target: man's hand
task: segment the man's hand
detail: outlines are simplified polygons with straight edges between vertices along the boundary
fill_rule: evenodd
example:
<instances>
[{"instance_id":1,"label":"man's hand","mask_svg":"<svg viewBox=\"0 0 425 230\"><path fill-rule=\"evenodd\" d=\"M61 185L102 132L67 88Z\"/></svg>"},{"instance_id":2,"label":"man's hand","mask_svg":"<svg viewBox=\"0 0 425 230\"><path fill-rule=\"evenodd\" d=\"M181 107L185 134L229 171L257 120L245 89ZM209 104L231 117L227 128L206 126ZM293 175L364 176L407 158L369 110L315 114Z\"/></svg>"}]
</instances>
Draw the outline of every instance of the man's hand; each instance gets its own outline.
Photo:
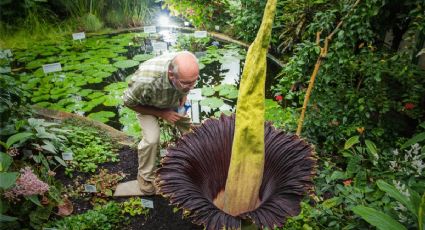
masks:
<instances>
[{"instance_id":1,"label":"man's hand","mask_svg":"<svg viewBox=\"0 0 425 230\"><path fill-rule=\"evenodd\" d=\"M187 99L187 95L185 96L179 100L179 107L184 106L185 103Z\"/></svg>"},{"instance_id":2,"label":"man's hand","mask_svg":"<svg viewBox=\"0 0 425 230\"><path fill-rule=\"evenodd\" d=\"M168 122L173 124L178 121L182 118L184 117L180 115L176 112L171 110L164 110L163 112L162 110L160 117L162 118Z\"/></svg>"}]
</instances>

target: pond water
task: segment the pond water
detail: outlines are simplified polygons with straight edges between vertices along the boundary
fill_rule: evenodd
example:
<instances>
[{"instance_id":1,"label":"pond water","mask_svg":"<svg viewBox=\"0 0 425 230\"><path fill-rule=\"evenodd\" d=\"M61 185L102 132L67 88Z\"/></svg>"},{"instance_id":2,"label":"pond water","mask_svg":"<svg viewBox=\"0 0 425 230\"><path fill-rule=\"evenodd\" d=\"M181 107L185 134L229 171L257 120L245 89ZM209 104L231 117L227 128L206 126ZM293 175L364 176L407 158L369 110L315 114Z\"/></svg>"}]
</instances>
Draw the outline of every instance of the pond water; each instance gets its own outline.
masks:
<instances>
[{"instance_id":1,"label":"pond water","mask_svg":"<svg viewBox=\"0 0 425 230\"><path fill-rule=\"evenodd\" d=\"M90 36L81 41L65 40L41 43L25 50L12 50L12 57L8 63L1 62L3 72L0 76L16 78L26 91L26 96L30 99L32 104L52 109L76 113L106 123L131 135L139 135L140 128L133 112L122 105L121 96L127 86L126 82L141 62L165 52L183 50L189 50L196 54L200 62L200 79L195 87L201 89L203 98L199 103L202 119L224 113L234 112L238 89L246 52L245 48L232 44L227 44L215 40L210 37L198 38L193 34L174 29L170 29L151 34L140 32L128 32L117 34ZM269 60L266 87L266 97L272 98L272 93L268 90L280 68ZM43 65L51 63L61 63L61 71L49 73L43 73ZM12 72L7 71L6 65L10 65Z\"/></svg>"}]
</instances>

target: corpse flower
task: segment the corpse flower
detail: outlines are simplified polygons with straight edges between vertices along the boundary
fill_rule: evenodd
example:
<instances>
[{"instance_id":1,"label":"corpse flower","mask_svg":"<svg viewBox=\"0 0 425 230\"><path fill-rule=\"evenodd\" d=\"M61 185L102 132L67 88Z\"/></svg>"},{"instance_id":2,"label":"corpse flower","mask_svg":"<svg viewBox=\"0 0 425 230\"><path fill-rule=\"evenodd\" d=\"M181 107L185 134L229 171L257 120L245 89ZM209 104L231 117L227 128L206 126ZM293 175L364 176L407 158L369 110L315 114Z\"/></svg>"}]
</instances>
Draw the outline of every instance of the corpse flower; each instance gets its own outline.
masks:
<instances>
[{"instance_id":1,"label":"corpse flower","mask_svg":"<svg viewBox=\"0 0 425 230\"><path fill-rule=\"evenodd\" d=\"M185 135L178 141L175 146L168 149L167 154L162 161L162 166L158 171L158 180L161 193L168 198L172 204L187 211L188 217L196 224L203 225L208 229L223 229L224 225L228 229L240 229L241 219L250 219L257 225L271 229L275 226L283 226L287 217L299 214L300 210L300 201L312 184L312 169L315 164L312 147L297 136L288 134L275 129L270 123L265 123L265 162L263 179L260 188L258 200L258 207L252 211L233 216L223 211L223 196L229 167L235 124L234 116L229 117L222 115L220 119L210 119L206 121L192 132Z\"/></svg>"},{"instance_id":2,"label":"corpse flower","mask_svg":"<svg viewBox=\"0 0 425 230\"><path fill-rule=\"evenodd\" d=\"M240 86L236 111L236 115L230 117L222 116L219 120L211 119L204 122L200 127L185 135L177 142L175 147L169 148L166 156L162 161L162 168L158 169L157 181L161 194L169 198L171 203L185 210L194 223L205 225L206 229L240 229L242 220L249 220L262 227L267 227L271 229L275 226L282 226L288 216L297 215L300 211L299 203L312 184L312 172L315 164L312 148L297 136L289 135L275 129L269 124L264 123L266 60L267 51L270 41L272 26L276 8L276 0L268 0L260 28L255 40L248 50Z\"/></svg>"}]
</instances>

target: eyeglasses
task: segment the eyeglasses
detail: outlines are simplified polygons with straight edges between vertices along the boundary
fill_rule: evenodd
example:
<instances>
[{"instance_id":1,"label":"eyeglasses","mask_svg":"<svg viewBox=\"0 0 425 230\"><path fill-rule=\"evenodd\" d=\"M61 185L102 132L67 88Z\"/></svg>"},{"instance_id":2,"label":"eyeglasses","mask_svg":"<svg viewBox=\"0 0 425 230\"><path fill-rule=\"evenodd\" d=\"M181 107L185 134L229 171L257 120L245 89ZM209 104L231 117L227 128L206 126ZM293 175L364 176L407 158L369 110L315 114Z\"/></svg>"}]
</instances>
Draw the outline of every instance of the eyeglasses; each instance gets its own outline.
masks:
<instances>
[{"instance_id":1,"label":"eyeglasses","mask_svg":"<svg viewBox=\"0 0 425 230\"><path fill-rule=\"evenodd\" d=\"M176 79L182 87L192 87L194 86L198 83L199 79L195 80L196 81L187 82L183 82L178 79Z\"/></svg>"}]
</instances>

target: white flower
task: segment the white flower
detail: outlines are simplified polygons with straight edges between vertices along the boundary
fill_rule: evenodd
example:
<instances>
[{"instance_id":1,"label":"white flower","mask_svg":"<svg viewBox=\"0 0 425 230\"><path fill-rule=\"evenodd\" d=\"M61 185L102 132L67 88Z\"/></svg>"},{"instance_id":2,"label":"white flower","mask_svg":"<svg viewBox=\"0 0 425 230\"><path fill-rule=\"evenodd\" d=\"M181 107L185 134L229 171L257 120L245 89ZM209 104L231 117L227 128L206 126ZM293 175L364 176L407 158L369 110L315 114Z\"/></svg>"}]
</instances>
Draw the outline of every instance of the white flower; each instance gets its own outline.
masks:
<instances>
[{"instance_id":1,"label":"white flower","mask_svg":"<svg viewBox=\"0 0 425 230\"><path fill-rule=\"evenodd\" d=\"M396 156L399 155L398 149L394 149L396 150L393 150L393 154Z\"/></svg>"}]
</instances>

